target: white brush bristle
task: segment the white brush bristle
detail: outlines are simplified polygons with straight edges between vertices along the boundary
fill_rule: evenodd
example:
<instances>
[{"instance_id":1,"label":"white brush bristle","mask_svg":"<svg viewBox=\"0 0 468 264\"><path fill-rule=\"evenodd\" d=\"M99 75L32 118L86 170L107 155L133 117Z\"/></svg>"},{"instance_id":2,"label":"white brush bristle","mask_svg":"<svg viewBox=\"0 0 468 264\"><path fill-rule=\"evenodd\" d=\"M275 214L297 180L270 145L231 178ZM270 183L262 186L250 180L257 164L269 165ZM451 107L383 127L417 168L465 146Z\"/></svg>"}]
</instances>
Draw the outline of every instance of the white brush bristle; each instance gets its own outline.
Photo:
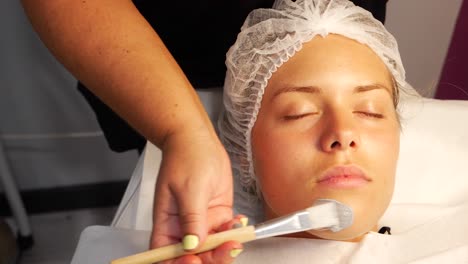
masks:
<instances>
[{"instance_id":1,"label":"white brush bristle","mask_svg":"<svg viewBox=\"0 0 468 264\"><path fill-rule=\"evenodd\" d=\"M337 232L351 225L353 221L353 212L351 208L335 200L329 199L318 199L313 206L307 209L311 223L312 223L312 229L320 229L322 228L329 229L334 232Z\"/></svg>"}]
</instances>

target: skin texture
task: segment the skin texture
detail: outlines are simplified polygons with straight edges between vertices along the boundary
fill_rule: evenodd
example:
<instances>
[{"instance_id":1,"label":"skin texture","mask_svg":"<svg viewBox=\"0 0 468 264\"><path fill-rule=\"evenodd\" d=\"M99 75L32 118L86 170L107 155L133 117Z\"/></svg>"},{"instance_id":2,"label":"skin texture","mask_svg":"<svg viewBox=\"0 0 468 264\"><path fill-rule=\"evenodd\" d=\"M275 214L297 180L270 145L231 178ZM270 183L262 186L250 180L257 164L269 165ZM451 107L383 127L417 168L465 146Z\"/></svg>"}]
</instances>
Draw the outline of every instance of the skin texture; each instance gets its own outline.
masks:
<instances>
[{"instance_id":1,"label":"skin texture","mask_svg":"<svg viewBox=\"0 0 468 264\"><path fill-rule=\"evenodd\" d=\"M207 235L232 219L232 179L230 162L225 150L218 138L211 122L192 86L157 34L141 15L130 0L104 0L100 1L78 0L51 0L45 1L23 0L22 4L34 28L44 43L59 61L78 79L146 138L163 150L163 159L155 192L154 227L151 243L152 248L162 246L172 242L179 242L185 234L197 235L202 243ZM221 255L213 251L205 255L214 263L223 263L224 259L215 260ZM195 255L190 261L181 263L195 263L202 260Z\"/></svg>"},{"instance_id":2,"label":"skin texture","mask_svg":"<svg viewBox=\"0 0 468 264\"><path fill-rule=\"evenodd\" d=\"M324 38L319 36L304 45L302 49L274 73L268 83L257 120L252 132L252 143L255 171L261 186L267 218L272 218L311 206L314 200L321 198L335 199L352 207L354 211L354 221L352 226L337 233L329 231L314 231L294 235L301 237L310 237L341 240L359 240L362 235L374 229L379 219L387 208L392 196L398 155L400 126L393 102L392 81L384 64L376 54L367 46L338 35L329 35ZM339 188L317 183L318 179L329 169L339 165L354 166L360 168L368 178L362 185L350 188Z\"/></svg>"}]
</instances>

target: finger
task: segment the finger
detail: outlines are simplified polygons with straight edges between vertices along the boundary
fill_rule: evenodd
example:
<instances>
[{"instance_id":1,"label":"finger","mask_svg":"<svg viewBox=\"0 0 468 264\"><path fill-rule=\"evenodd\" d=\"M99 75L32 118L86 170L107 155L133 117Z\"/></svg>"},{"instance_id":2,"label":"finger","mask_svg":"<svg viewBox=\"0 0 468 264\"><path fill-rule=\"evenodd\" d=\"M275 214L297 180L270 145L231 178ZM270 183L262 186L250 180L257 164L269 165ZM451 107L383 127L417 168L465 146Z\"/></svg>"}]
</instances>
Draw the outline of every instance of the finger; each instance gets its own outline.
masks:
<instances>
[{"instance_id":1,"label":"finger","mask_svg":"<svg viewBox=\"0 0 468 264\"><path fill-rule=\"evenodd\" d=\"M152 232L150 249L156 248L171 244L180 243L182 239L178 218L177 214L173 216L164 218L170 220L163 221L159 221L155 218ZM219 232L228 230L234 228L245 226L247 222L247 218L243 215L239 215L227 222L226 222L220 226L218 223L225 221L225 217L221 217L224 214L230 215L230 211L224 208L218 209L211 209L207 216L210 220L209 226L210 233L215 232ZM166 229L168 230L163 230L163 225ZM160 219L163 219L161 216Z\"/></svg>"},{"instance_id":2,"label":"finger","mask_svg":"<svg viewBox=\"0 0 468 264\"><path fill-rule=\"evenodd\" d=\"M163 246L180 242L181 238L181 231L179 222L179 218L177 212L176 203L172 196L171 197L171 192L166 189L161 189L155 193L154 209L153 222L153 226L151 238L150 248L155 248Z\"/></svg>"},{"instance_id":3,"label":"finger","mask_svg":"<svg viewBox=\"0 0 468 264\"><path fill-rule=\"evenodd\" d=\"M216 231L219 232L225 231L236 228L244 227L248 225L248 218L244 215L241 214L236 216L231 220L221 225Z\"/></svg>"},{"instance_id":4,"label":"finger","mask_svg":"<svg viewBox=\"0 0 468 264\"><path fill-rule=\"evenodd\" d=\"M154 207L153 227L150 246L151 248L155 248L171 244L182 242L183 233L177 208L174 196L172 196L172 192L167 189L159 188L156 193L157 197L155 197ZM209 220L206 229L213 231L216 231L220 225L232 218L232 209L229 205L225 206L215 200L218 205L208 209L208 218ZM224 230L232 228L230 225L221 230ZM199 240L203 242L203 238ZM244 216L240 215L237 218Z\"/></svg>"},{"instance_id":5,"label":"finger","mask_svg":"<svg viewBox=\"0 0 468 264\"><path fill-rule=\"evenodd\" d=\"M231 205L210 201L217 205L209 207L208 200L208 192L198 192L191 194L189 189L178 201L180 215L179 220L181 227L183 236L182 241L185 250L191 251L199 247L204 241L209 230L215 230L222 224L232 219L232 209Z\"/></svg>"},{"instance_id":6,"label":"finger","mask_svg":"<svg viewBox=\"0 0 468 264\"><path fill-rule=\"evenodd\" d=\"M203 263L201 259L198 256L194 255L186 255L179 258L178 258L171 262L165 262L161 264L201 264Z\"/></svg>"},{"instance_id":7,"label":"finger","mask_svg":"<svg viewBox=\"0 0 468 264\"><path fill-rule=\"evenodd\" d=\"M205 252L198 255L186 255L175 259L162 262L159 264L208 264L212 263L221 264L227 264L232 263L235 259L243 250L243 245L236 241L229 241L224 243L215 249L211 251Z\"/></svg>"},{"instance_id":8,"label":"finger","mask_svg":"<svg viewBox=\"0 0 468 264\"><path fill-rule=\"evenodd\" d=\"M155 263L156 264L201 264L203 263L200 257L196 255L188 254L190 255L186 255L176 258L177 259L172 259L161 262Z\"/></svg>"},{"instance_id":9,"label":"finger","mask_svg":"<svg viewBox=\"0 0 468 264\"><path fill-rule=\"evenodd\" d=\"M182 240L183 248L188 251L196 249L204 241L208 231L207 221L208 195L206 192L202 192L194 193L193 188L186 188L188 189L181 192L175 192L176 197L179 210L179 221L183 236ZM184 195L176 195L181 193Z\"/></svg>"},{"instance_id":10,"label":"finger","mask_svg":"<svg viewBox=\"0 0 468 264\"><path fill-rule=\"evenodd\" d=\"M198 255L204 264L217 263L228 264L234 262L235 258L242 252L243 248L242 244L236 241L229 241L224 243L215 249Z\"/></svg>"}]
</instances>

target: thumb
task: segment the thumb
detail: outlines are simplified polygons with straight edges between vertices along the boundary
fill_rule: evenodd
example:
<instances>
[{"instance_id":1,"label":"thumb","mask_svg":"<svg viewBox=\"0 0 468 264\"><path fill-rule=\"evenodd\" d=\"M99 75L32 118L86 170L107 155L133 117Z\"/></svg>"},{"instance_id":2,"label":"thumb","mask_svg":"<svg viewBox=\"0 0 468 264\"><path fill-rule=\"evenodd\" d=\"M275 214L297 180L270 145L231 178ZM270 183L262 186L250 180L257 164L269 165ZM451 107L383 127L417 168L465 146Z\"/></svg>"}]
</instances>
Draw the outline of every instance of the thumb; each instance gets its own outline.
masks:
<instances>
[{"instance_id":1,"label":"thumb","mask_svg":"<svg viewBox=\"0 0 468 264\"><path fill-rule=\"evenodd\" d=\"M207 192L198 192L200 191L193 192L186 190L186 192L178 198L179 218L180 225L183 237L182 242L184 250L191 251L199 247L204 241L207 235L208 229L207 217L208 201Z\"/></svg>"}]
</instances>

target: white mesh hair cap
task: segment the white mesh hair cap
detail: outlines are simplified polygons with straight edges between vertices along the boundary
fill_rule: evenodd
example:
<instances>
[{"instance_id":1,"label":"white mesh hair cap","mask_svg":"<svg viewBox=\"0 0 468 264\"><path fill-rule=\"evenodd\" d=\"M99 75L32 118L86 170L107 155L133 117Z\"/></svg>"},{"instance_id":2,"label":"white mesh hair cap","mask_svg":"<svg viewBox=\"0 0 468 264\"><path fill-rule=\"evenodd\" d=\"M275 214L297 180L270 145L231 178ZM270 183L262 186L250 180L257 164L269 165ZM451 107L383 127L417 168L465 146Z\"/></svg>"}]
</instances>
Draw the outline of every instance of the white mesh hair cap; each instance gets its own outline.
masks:
<instances>
[{"instance_id":1,"label":"white mesh hair cap","mask_svg":"<svg viewBox=\"0 0 468 264\"><path fill-rule=\"evenodd\" d=\"M238 35L237 40L227 53L226 62L227 70L224 87L224 110L220 117L218 124L221 139L231 157L234 174L240 179L242 185L252 191L258 191L252 162L251 141L251 132L256 120L259 111L264 90L273 72L302 48L303 43L309 41L317 35L325 36L331 33L341 35L367 45L381 58L394 78L398 90L406 86L405 75L396 40L385 28L382 23L374 18L371 13L346 0L277 0L271 9L258 9L251 12L246 19Z\"/></svg>"}]
</instances>

